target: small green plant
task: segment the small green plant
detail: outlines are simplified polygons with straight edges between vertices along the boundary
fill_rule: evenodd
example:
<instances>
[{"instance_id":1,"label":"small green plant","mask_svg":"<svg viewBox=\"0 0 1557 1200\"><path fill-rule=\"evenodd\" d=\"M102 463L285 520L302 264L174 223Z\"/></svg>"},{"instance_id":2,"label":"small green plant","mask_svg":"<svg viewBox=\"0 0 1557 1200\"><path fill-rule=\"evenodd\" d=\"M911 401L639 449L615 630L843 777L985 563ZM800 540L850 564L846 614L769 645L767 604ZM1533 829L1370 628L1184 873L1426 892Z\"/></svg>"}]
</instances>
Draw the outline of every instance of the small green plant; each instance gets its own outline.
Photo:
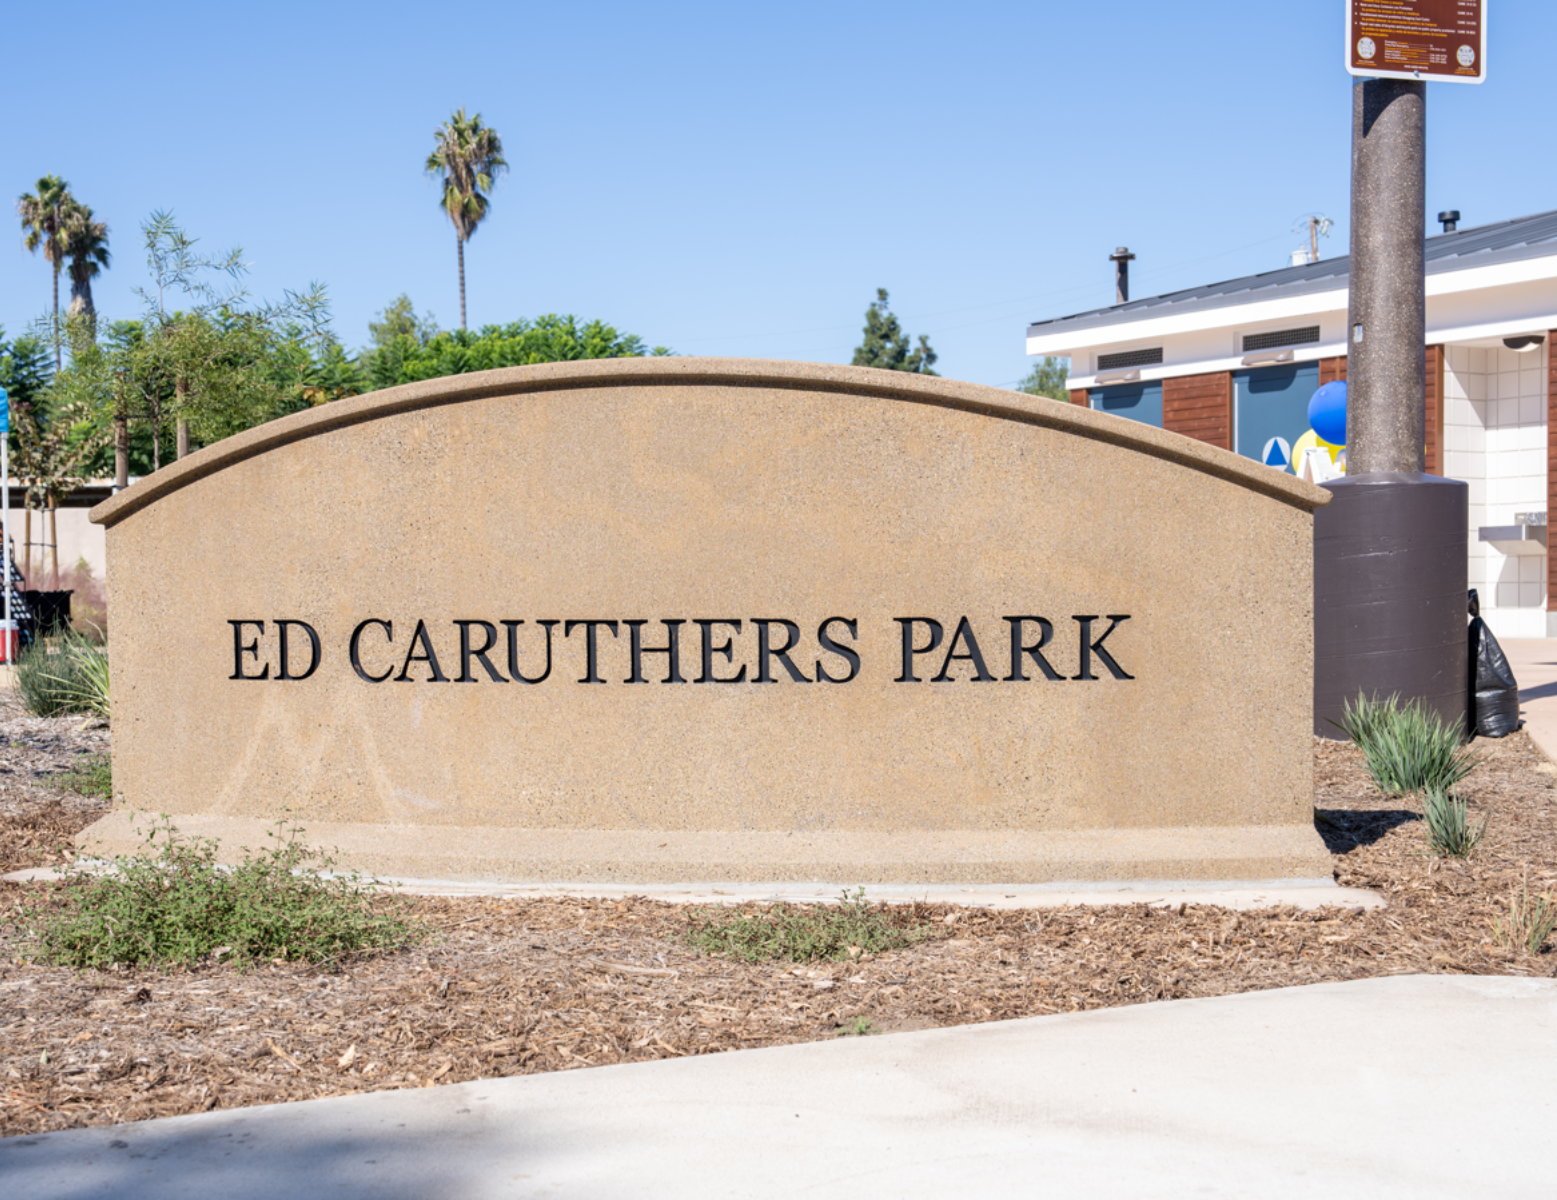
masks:
<instances>
[{"instance_id":1,"label":"small green plant","mask_svg":"<svg viewBox=\"0 0 1557 1200\"><path fill-rule=\"evenodd\" d=\"M1557 902L1549 895L1531 896L1528 891L1528 871L1518 888L1510 892L1508 918L1495 917L1493 923L1494 937L1500 945L1510 949L1520 948L1531 954L1539 954L1545 941L1557 927Z\"/></svg>"},{"instance_id":2,"label":"small green plant","mask_svg":"<svg viewBox=\"0 0 1557 1200\"><path fill-rule=\"evenodd\" d=\"M879 1031L870 1019L863 1017L857 1017L837 1030L838 1036L869 1036L877 1034Z\"/></svg>"},{"instance_id":3,"label":"small green plant","mask_svg":"<svg viewBox=\"0 0 1557 1200\"><path fill-rule=\"evenodd\" d=\"M761 909L698 908L688 913L686 940L702 952L747 962L782 960L802 963L823 960L844 960L905 947L939 935L941 929L919 918L914 910L868 903L861 888L852 893L844 892L838 904L793 905L781 903Z\"/></svg>"},{"instance_id":4,"label":"small green plant","mask_svg":"<svg viewBox=\"0 0 1557 1200\"><path fill-rule=\"evenodd\" d=\"M1382 702L1359 694L1356 704L1347 701L1340 727L1363 752L1368 772L1381 791L1390 796L1435 790L1446 793L1468 775L1480 760L1464 745L1461 731L1425 709L1418 701L1401 705L1396 695Z\"/></svg>"},{"instance_id":5,"label":"small green plant","mask_svg":"<svg viewBox=\"0 0 1557 1200\"><path fill-rule=\"evenodd\" d=\"M54 777L55 781L61 786L82 795L98 797L107 800L112 800L112 784L111 759L108 754L88 757L77 766Z\"/></svg>"},{"instance_id":6,"label":"small green plant","mask_svg":"<svg viewBox=\"0 0 1557 1200\"><path fill-rule=\"evenodd\" d=\"M109 718L109 664L107 647L70 630L59 638L38 640L16 660L15 683L27 710L35 716L46 717L74 713Z\"/></svg>"},{"instance_id":7,"label":"small green plant","mask_svg":"<svg viewBox=\"0 0 1557 1200\"><path fill-rule=\"evenodd\" d=\"M99 873L77 868L52 893L30 898L21 906L19 923L37 962L81 968L102 968L114 965L190 966L208 957L246 967L260 961L329 961L353 954L397 949L413 941L421 933L398 902L377 900L372 886L354 875L337 877L326 874L334 861L301 842L301 829L278 820L266 851L250 853L230 868L219 865L215 840L183 837L165 815L149 829L143 850L110 860Z\"/></svg>"},{"instance_id":8,"label":"small green plant","mask_svg":"<svg viewBox=\"0 0 1557 1200\"><path fill-rule=\"evenodd\" d=\"M1473 826L1469 820L1466 801L1445 789L1430 787L1423 794L1424 817L1430 853L1444 857L1468 857L1484 838L1490 818L1490 812L1484 816L1479 826Z\"/></svg>"}]
</instances>

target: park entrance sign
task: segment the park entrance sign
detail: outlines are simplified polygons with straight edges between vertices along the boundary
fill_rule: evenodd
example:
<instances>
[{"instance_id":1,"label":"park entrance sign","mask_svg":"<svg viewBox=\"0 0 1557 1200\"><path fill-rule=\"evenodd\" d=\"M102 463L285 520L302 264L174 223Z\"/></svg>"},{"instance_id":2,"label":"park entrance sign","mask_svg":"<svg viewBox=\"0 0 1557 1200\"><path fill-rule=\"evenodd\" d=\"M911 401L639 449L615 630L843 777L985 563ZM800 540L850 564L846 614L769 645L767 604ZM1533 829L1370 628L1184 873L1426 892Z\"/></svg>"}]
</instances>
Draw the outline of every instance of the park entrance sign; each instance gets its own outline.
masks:
<instances>
[{"instance_id":1,"label":"park entrance sign","mask_svg":"<svg viewBox=\"0 0 1557 1200\"><path fill-rule=\"evenodd\" d=\"M691 358L553 364L444 378L332 403L228 439L169 466L92 511L107 530L113 667L115 812L85 835L110 848L127 844L133 811L170 812L181 829L253 846L284 810L350 865L398 876L594 882L775 881L1002 883L1091 880L1328 878L1330 866L1311 819L1312 512L1327 492L1187 438L1050 400L926 377L845 367Z\"/></svg>"}]
</instances>

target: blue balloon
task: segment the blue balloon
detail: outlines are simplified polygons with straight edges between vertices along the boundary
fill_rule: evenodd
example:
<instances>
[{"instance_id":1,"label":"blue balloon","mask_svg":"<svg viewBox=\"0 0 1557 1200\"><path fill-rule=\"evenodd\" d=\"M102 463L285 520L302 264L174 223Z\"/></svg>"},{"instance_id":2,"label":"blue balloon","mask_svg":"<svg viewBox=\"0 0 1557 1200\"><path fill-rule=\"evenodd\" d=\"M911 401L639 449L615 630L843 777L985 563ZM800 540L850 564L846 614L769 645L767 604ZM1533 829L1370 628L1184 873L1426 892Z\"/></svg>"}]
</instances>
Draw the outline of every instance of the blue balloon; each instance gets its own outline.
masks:
<instances>
[{"instance_id":1,"label":"blue balloon","mask_svg":"<svg viewBox=\"0 0 1557 1200\"><path fill-rule=\"evenodd\" d=\"M1308 419L1313 430L1323 440L1337 446L1345 445L1346 432L1347 384L1341 381L1324 384L1313 394L1308 407Z\"/></svg>"}]
</instances>

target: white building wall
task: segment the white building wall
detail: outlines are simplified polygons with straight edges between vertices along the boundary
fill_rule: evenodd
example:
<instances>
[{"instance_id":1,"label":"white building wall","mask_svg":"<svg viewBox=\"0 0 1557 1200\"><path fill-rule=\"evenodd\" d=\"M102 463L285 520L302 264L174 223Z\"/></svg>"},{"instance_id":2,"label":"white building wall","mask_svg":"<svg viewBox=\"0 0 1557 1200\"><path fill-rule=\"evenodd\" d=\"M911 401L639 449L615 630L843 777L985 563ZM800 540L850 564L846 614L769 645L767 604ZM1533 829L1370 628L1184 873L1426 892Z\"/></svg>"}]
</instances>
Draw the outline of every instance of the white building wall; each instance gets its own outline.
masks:
<instances>
[{"instance_id":1,"label":"white building wall","mask_svg":"<svg viewBox=\"0 0 1557 1200\"><path fill-rule=\"evenodd\" d=\"M1483 526L1514 525L1516 513L1545 512L1547 495L1546 372L1548 346L1536 352L1518 353L1499 346L1449 345L1445 383L1445 474L1469 484L1469 585L1479 590L1483 615L1497 637L1546 637L1546 558L1538 542L1519 546L1479 542L1478 531Z\"/></svg>"}]
</instances>

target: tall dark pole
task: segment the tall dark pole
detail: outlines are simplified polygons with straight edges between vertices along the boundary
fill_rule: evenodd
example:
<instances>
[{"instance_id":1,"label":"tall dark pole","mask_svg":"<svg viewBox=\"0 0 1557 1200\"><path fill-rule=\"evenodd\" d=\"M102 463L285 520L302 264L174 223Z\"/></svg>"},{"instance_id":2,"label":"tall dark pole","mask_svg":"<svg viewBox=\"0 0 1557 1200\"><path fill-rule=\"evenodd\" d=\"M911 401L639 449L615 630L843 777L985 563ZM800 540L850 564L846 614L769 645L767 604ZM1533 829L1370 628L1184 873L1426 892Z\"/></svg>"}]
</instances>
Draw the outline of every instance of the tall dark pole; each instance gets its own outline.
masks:
<instances>
[{"instance_id":1,"label":"tall dark pole","mask_svg":"<svg viewBox=\"0 0 1557 1200\"><path fill-rule=\"evenodd\" d=\"M1416 702L1456 727L1465 721L1468 664L1466 622L1468 485L1425 473L1425 83L1371 78L1354 85L1346 477L1326 485L1334 499L1315 513L1315 733L1337 738L1345 704L1362 696Z\"/></svg>"},{"instance_id":2,"label":"tall dark pole","mask_svg":"<svg viewBox=\"0 0 1557 1200\"><path fill-rule=\"evenodd\" d=\"M1422 473L1425 468L1425 82L1374 78L1354 86L1349 315L1347 461L1350 473Z\"/></svg>"}]
</instances>

